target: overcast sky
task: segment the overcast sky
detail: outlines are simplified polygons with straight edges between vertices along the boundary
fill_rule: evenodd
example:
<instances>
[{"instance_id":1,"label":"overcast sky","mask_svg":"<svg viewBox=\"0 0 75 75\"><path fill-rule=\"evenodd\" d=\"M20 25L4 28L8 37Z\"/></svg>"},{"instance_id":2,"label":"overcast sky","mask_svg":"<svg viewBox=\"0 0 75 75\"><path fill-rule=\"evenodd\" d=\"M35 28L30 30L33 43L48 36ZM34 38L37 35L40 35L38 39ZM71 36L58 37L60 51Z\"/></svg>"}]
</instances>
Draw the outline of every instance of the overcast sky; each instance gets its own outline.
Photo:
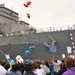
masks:
<instances>
[{"instance_id":1,"label":"overcast sky","mask_svg":"<svg viewBox=\"0 0 75 75\"><path fill-rule=\"evenodd\" d=\"M66 26L70 25L70 26L74 24L75 24L75 0L30 0L32 2L30 6L27 8L23 6L25 5L22 5L28 1L28 0L0 0L0 4L5 3L5 6L8 8L12 9L18 13L19 13L19 17L21 17L21 21L22 20L29 23L31 26L38 28L44 28L51 27L62 26ZM30 19L26 17L28 16L25 14L29 13L31 17Z\"/></svg>"}]
</instances>

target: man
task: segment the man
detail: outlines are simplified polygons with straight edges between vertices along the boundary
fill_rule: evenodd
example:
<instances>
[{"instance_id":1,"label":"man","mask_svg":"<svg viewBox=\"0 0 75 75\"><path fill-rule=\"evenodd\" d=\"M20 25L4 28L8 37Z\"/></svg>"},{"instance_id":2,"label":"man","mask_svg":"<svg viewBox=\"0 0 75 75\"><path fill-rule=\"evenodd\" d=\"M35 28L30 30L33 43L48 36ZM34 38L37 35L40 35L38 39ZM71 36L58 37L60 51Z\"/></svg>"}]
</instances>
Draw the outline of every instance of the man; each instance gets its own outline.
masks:
<instances>
[{"instance_id":1,"label":"man","mask_svg":"<svg viewBox=\"0 0 75 75\"><path fill-rule=\"evenodd\" d=\"M12 69L5 74L7 75L22 75L20 71L18 71L18 64L14 63L12 66Z\"/></svg>"},{"instance_id":2,"label":"man","mask_svg":"<svg viewBox=\"0 0 75 75\"><path fill-rule=\"evenodd\" d=\"M26 59L24 62L25 68L24 74L22 75L36 75L33 71L33 67L34 61L30 59Z\"/></svg>"}]
</instances>

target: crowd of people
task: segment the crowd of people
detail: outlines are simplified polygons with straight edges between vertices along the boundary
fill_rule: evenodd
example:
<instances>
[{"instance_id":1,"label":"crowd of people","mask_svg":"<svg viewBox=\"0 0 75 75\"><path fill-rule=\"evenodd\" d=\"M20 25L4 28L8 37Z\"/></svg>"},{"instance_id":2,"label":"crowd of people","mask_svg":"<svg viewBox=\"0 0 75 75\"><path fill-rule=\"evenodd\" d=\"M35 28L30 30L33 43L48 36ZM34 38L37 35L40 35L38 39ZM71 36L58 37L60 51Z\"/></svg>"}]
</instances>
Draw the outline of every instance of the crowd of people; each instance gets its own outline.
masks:
<instances>
[{"instance_id":1,"label":"crowd of people","mask_svg":"<svg viewBox=\"0 0 75 75\"><path fill-rule=\"evenodd\" d=\"M39 59L33 60L29 58L27 58L22 62L21 63L17 61L13 63L10 63L6 60L4 60L0 61L0 75L75 75L75 60L71 57L70 56L65 59L62 59L61 62L58 62L56 59L51 61L47 61Z\"/></svg>"}]
</instances>

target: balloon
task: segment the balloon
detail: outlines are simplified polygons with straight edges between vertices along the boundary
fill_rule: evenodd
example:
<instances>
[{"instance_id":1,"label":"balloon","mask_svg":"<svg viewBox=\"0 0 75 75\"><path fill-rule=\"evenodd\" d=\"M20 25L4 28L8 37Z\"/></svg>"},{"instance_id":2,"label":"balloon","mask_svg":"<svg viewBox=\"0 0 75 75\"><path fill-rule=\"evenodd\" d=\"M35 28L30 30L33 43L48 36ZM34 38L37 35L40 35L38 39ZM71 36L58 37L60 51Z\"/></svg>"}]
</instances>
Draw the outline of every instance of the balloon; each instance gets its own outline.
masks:
<instances>
[{"instance_id":1,"label":"balloon","mask_svg":"<svg viewBox=\"0 0 75 75\"><path fill-rule=\"evenodd\" d=\"M30 18L30 14L28 13L27 12L27 17Z\"/></svg>"},{"instance_id":2,"label":"balloon","mask_svg":"<svg viewBox=\"0 0 75 75\"><path fill-rule=\"evenodd\" d=\"M26 4L23 5L26 7L28 7L28 5Z\"/></svg>"},{"instance_id":3,"label":"balloon","mask_svg":"<svg viewBox=\"0 0 75 75\"><path fill-rule=\"evenodd\" d=\"M14 63L16 62L12 59L10 59L10 63Z\"/></svg>"},{"instance_id":4,"label":"balloon","mask_svg":"<svg viewBox=\"0 0 75 75\"><path fill-rule=\"evenodd\" d=\"M28 0L27 5L30 5L32 3L29 1Z\"/></svg>"},{"instance_id":5,"label":"balloon","mask_svg":"<svg viewBox=\"0 0 75 75\"><path fill-rule=\"evenodd\" d=\"M25 50L25 54L28 55L31 53L28 49L26 52Z\"/></svg>"},{"instance_id":6,"label":"balloon","mask_svg":"<svg viewBox=\"0 0 75 75\"><path fill-rule=\"evenodd\" d=\"M31 46L30 45L29 50L33 50L35 47L36 46Z\"/></svg>"}]
</instances>

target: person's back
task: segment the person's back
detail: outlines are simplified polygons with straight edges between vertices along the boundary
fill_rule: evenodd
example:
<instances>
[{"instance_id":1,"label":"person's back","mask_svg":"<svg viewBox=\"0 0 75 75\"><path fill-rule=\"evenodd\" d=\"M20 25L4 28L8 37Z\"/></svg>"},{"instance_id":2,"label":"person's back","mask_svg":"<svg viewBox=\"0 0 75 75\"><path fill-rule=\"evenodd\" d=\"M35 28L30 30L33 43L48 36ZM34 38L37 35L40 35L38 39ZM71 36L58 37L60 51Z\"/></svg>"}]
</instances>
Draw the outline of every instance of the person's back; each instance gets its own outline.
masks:
<instances>
[{"instance_id":1,"label":"person's back","mask_svg":"<svg viewBox=\"0 0 75 75\"><path fill-rule=\"evenodd\" d=\"M37 75L35 73L30 71L26 71L23 75Z\"/></svg>"},{"instance_id":2,"label":"person's back","mask_svg":"<svg viewBox=\"0 0 75 75\"><path fill-rule=\"evenodd\" d=\"M5 75L22 75L20 71L11 71L7 72L7 74Z\"/></svg>"},{"instance_id":3,"label":"person's back","mask_svg":"<svg viewBox=\"0 0 75 75\"><path fill-rule=\"evenodd\" d=\"M38 75L42 75L42 73L40 69L38 68L38 64L37 60L34 60L33 71L34 73Z\"/></svg>"},{"instance_id":4,"label":"person's back","mask_svg":"<svg viewBox=\"0 0 75 75\"><path fill-rule=\"evenodd\" d=\"M5 75L7 71L6 70L1 64L0 66L0 75Z\"/></svg>"},{"instance_id":5,"label":"person's back","mask_svg":"<svg viewBox=\"0 0 75 75\"><path fill-rule=\"evenodd\" d=\"M61 75L75 75L75 63L74 65L75 62L73 58L69 57L67 58L66 59L65 64L67 69L68 70Z\"/></svg>"},{"instance_id":6,"label":"person's back","mask_svg":"<svg viewBox=\"0 0 75 75\"><path fill-rule=\"evenodd\" d=\"M41 63L40 67L44 70L45 75L50 71L49 68L47 68L46 64L45 66L45 61L42 60ZM49 71L48 72L48 70L49 70Z\"/></svg>"},{"instance_id":7,"label":"person's back","mask_svg":"<svg viewBox=\"0 0 75 75\"><path fill-rule=\"evenodd\" d=\"M75 67L68 69L67 71L62 74L63 75L75 75Z\"/></svg>"},{"instance_id":8,"label":"person's back","mask_svg":"<svg viewBox=\"0 0 75 75\"><path fill-rule=\"evenodd\" d=\"M67 71L65 64L63 64L61 69L60 67L60 69L57 74L57 75L61 75L66 71Z\"/></svg>"},{"instance_id":9,"label":"person's back","mask_svg":"<svg viewBox=\"0 0 75 75\"><path fill-rule=\"evenodd\" d=\"M51 75L54 75L54 65L52 61L50 65Z\"/></svg>"},{"instance_id":10,"label":"person's back","mask_svg":"<svg viewBox=\"0 0 75 75\"><path fill-rule=\"evenodd\" d=\"M33 67L34 61L30 59L26 59L24 62L25 70L23 74L24 75L38 75L33 72Z\"/></svg>"},{"instance_id":11,"label":"person's back","mask_svg":"<svg viewBox=\"0 0 75 75\"><path fill-rule=\"evenodd\" d=\"M18 71L17 67L18 69L18 65L17 64L13 64L12 67L12 69L5 74L8 75L22 75L20 71Z\"/></svg>"},{"instance_id":12,"label":"person's back","mask_svg":"<svg viewBox=\"0 0 75 75\"><path fill-rule=\"evenodd\" d=\"M54 65L54 72L58 72L59 71L58 66L57 60L53 63Z\"/></svg>"}]
</instances>

